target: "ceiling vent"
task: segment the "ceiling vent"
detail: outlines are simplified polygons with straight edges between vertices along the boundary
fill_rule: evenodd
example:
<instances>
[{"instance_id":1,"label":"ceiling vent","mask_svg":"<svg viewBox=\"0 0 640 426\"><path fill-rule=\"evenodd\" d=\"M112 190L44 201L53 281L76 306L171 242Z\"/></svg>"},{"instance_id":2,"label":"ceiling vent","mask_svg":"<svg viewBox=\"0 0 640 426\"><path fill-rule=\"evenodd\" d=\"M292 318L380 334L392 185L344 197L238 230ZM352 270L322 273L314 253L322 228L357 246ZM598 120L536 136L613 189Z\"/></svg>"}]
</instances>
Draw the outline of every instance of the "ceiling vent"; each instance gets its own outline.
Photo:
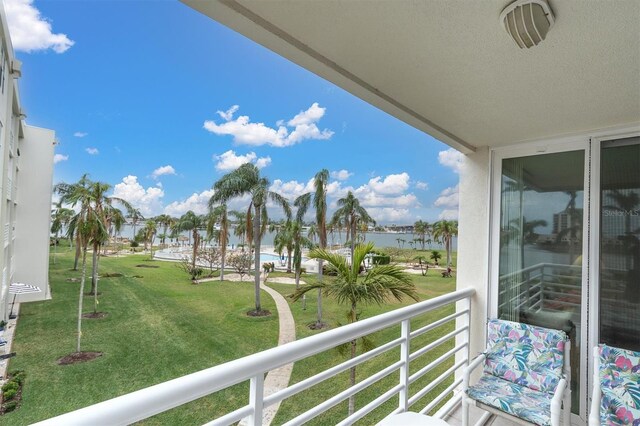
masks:
<instances>
[{"instance_id":1,"label":"ceiling vent","mask_svg":"<svg viewBox=\"0 0 640 426\"><path fill-rule=\"evenodd\" d=\"M530 48L537 45L546 38L547 33L554 23L554 16L552 11L548 4L545 0L517 0L506 7L500 14L500 19L507 32L520 48Z\"/></svg>"}]
</instances>

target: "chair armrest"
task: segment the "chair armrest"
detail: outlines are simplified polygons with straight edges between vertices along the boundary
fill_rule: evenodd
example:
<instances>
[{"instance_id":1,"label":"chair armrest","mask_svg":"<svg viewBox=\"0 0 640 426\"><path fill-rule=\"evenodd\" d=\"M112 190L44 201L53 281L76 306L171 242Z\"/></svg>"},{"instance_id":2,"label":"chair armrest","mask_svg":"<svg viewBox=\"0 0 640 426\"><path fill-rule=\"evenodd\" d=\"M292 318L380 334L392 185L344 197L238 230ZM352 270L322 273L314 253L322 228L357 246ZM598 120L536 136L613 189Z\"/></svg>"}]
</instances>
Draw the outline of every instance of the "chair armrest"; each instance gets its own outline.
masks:
<instances>
[{"instance_id":1,"label":"chair armrest","mask_svg":"<svg viewBox=\"0 0 640 426\"><path fill-rule=\"evenodd\" d=\"M486 358L486 354L481 354L474 358L471 362L463 371L463 390L466 391L469 387L469 382L471 373L480 365L484 362Z\"/></svg>"},{"instance_id":2,"label":"chair armrest","mask_svg":"<svg viewBox=\"0 0 640 426\"><path fill-rule=\"evenodd\" d=\"M558 418L561 411L564 394L567 387L567 380L563 378L558 382L558 385L554 393L554 395L551 401L551 408L550 406L551 413L551 417L553 420L555 414L557 414Z\"/></svg>"}]
</instances>

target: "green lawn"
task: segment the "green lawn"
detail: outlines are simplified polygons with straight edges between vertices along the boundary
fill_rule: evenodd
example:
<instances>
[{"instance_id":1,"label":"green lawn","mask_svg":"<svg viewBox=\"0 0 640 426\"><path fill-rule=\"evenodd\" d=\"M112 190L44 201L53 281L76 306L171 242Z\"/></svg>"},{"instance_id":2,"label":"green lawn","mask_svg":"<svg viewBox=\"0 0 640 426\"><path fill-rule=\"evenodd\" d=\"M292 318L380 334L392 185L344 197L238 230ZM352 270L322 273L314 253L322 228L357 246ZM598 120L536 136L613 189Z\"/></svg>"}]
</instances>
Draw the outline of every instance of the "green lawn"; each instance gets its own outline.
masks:
<instances>
[{"instance_id":1,"label":"green lawn","mask_svg":"<svg viewBox=\"0 0 640 426\"><path fill-rule=\"evenodd\" d=\"M55 360L75 350L75 320L79 284L66 281L71 277L79 277L79 272L70 271L73 255L68 252L58 256L50 272L53 300L23 305L14 346L18 356L10 363L10 369L24 369L27 373L22 405L16 412L0 417L0 424L23 425L63 413L272 347L277 343L278 317L251 318L244 315L253 303L253 283L209 282L194 286L173 263L147 260L149 256L108 257L101 260L101 273L120 272L126 276L121 278L105 278L100 281L101 300L99 310L109 312L107 319L83 321L83 350L103 351L106 355L92 362L68 366L58 366ZM204 398L148 420L144 424L201 424L245 404L248 397L248 383L243 383L218 394ZM348 375L344 373L284 402L274 424L280 424L348 387ZM296 382L347 359L335 349L295 363L292 382ZM455 279L445 279L430 271L428 277L414 276L421 299L431 298L455 290ZM315 320L315 297L308 297L306 310L302 310L302 302L291 303L298 339L320 332L310 330L307 325ZM359 380L398 360L400 352L396 349L358 367ZM396 372L357 396L358 408L399 382ZM345 322L345 308L325 298L324 317L330 328ZM334 424L345 416L347 404L341 404L310 424ZM411 374L451 348L453 344L445 344L413 363ZM363 307L362 318L370 317L411 302ZM387 414L397 403L397 397L393 399L366 418L362 424L370 424ZM412 350L452 329L451 323L415 340ZM372 338L377 346L399 336L399 326L375 334ZM413 328L454 311L452 306L412 321ZM452 364L447 361L411 389L413 393ZM294 285L269 284L284 295L291 293ZM275 307L271 298L263 292L263 306L275 313ZM92 309L92 298L85 297L86 312ZM153 265L159 268L140 268L135 265ZM304 275L303 280L312 281L316 276Z\"/></svg>"}]
</instances>

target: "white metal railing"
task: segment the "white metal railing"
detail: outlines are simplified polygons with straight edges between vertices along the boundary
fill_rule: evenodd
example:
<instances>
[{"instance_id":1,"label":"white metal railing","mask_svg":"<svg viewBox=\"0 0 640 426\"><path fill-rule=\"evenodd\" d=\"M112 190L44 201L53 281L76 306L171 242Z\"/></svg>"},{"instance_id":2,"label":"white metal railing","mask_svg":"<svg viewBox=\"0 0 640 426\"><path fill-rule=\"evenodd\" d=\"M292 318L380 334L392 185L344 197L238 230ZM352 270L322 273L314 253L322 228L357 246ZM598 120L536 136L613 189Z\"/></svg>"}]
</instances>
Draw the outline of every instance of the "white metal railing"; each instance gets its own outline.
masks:
<instances>
[{"instance_id":1,"label":"white metal railing","mask_svg":"<svg viewBox=\"0 0 640 426\"><path fill-rule=\"evenodd\" d=\"M9 242L11 225L8 223L6 223L4 227L4 240L6 246Z\"/></svg>"},{"instance_id":2,"label":"white metal railing","mask_svg":"<svg viewBox=\"0 0 640 426\"><path fill-rule=\"evenodd\" d=\"M399 383L377 397L337 424L346 425L357 421L394 396L398 397L398 407L389 414L404 412L449 378L450 384L446 389L430 400L420 413L432 412L439 404L445 403L433 416L442 418L457 404L460 395L454 393L462 381L460 372L469 362L469 348L470 299L476 292L472 289L464 289L431 299L273 348L106 401L38 423L36 425L94 425L98 424L121 425L136 422L246 381L250 382L248 404L213 420L206 425L229 425L247 418L249 425L261 425L264 408L286 399L392 349L400 348L400 355L397 361L328 399L319 401L314 407L286 421L285 425L299 425L321 414L381 379L399 370ZM267 396L263 392L264 377L267 372L325 351L366 335L400 324L400 336L354 358L339 364ZM458 309L451 314L411 331L411 319L446 306L454 306L458 302ZM445 342L451 342L451 349L410 375L409 364ZM444 362L451 366L413 395L409 395L409 386ZM411 340L444 325L459 324L439 334L439 337L411 353Z\"/></svg>"},{"instance_id":3,"label":"white metal railing","mask_svg":"<svg viewBox=\"0 0 640 426\"><path fill-rule=\"evenodd\" d=\"M9 177L7 181L6 192L6 198L9 200L11 200L12 192L13 187L12 178Z\"/></svg>"}]
</instances>

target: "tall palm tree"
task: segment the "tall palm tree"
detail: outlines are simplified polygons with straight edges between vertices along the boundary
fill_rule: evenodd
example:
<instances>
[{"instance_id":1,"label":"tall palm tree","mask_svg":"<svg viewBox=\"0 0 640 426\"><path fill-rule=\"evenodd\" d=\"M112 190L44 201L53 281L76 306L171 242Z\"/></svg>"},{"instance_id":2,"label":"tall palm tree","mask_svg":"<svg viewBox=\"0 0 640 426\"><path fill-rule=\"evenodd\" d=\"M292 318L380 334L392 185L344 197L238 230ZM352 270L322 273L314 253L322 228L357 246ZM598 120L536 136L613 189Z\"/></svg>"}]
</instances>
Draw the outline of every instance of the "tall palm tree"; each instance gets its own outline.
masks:
<instances>
[{"instance_id":1,"label":"tall palm tree","mask_svg":"<svg viewBox=\"0 0 640 426\"><path fill-rule=\"evenodd\" d=\"M414 223L414 234L417 234L423 250L425 250L425 243L429 241L427 236L430 234L431 230L430 224L425 221L419 220Z\"/></svg>"},{"instance_id":2,"label":"tall palm tree","mask_svg":"<svg viewBox=\"0 0 640 426\"><path fill-rule=\"evenodd\" d=\"M229 228L230 224L228 214L227 205L223 203L217 206L210 203L209 206L211 220L207 221L207 234L212 235L215 229L215 223L219 224L220 228L218 235L218 242L221 252L221 258L220 281L224 281L224 273L226 257L226 249L228 244L229 234Z\"/></svg>"},{"instance_id":3,"label":"tall palm tree","mask_svg":"<svg viewBox=\"0 0 640 426\"><path fill-rule=\"evenodd\" d=\"M119 236L126 222L125 216L120 209L116 208L111 208L106 212L107 216L107 223L110 236ZM116 242L116 253L118 249Z\"/></svg>"},{"instance_id":4,"label":"tall palm tree","mask_svg":"<svg viewBox=\"0 0 640 426\"><path fill-rule=\"evenodd\" d=\"M160 242L162 245L162 247L165 247L165 242L167 234L167 231L172 222L172 217L166 214L162 214L155 217L155 222L162 227L163 230Z\"/></svg>"},{"instance_id":5,"label":"tall palm tree","mask_svg":"<svg viewBox=\"0 0 640 426\"><path fill-rule=\"evenodd\" d=\"M446 253L447 257L447 266L451 265L452 259L451 255L452 245L452 238L458 234L458 221L452 221L442 220L437 222L433 226L433 235L437 240L442 241L445 246Z\"/></svg>"},{"instance_id":6,"label":"tall palm tree","mask_svg":"<svg viewBox=\"0 0 640 426\"><path fill-rule=\"evenodd\" d=\"M81 198L84 196L80 194L88 195L88 188L91 183L88 174L84 174L77 183L71 184L60 182L54 186L54 192L60 195L60 202L66 204L73 205L82 204ZM74 271L78 271L78 264L82 251L81 236L77 233L72 233L67 235L71 240L75 240L76 250L73 269ZM79 231L80 227L75 230Z\"/></svg>"},{"instance_id":7,"label":"tall palm tree","mask_svg":"<svg viewBox=\"0 0 640 426\"><path fill-rule=\"evenodd\" d=\"M359 273L359 268L366 256L374 251L374 243L370 243L363 245L358 245L354 252L353 260L350 265L343 256L328 252L322 249L315 249L310 252L310 258L325 260L337 274L335 280L303 285L291 295L293 300L298 300L307 292L317 289L321 290L326 296L335 298L338 303L347 305L349 309L348 316L350 324L359 320L358 306L374 304L380 305L389 300L393 299L401 301L405 295L417 301L419 299L410 275L406 273L399 267L395 265L379 265L369 270L360 278ZM350 343L351 350L349 355L353 359L356 355L357 341L353 339ZM356 366L350 368L350 384L354 387L356 376ZM355 411L355 401L353 395L349 400L349 416Z\"/></svg>"},{"instance_id":8,"label":"tall palm tree","mask_svg":"<svg viewBox=\"0 0 640 426\"><path fill-rule=\"evenodd\" d=\"M193 211L190 210L184 214L179 220L178 228L182 231L191 231L193 236L192 266L192 270L196 268L197 255L200 242L200 235L199 230L205 227L205 222L203 217L195 214Z\"/></svg>"},{"instance_id":9,"label":"tall palm tree","mask_svg":"<svg viewBox=\"0 0 640 426\"><path fill-rule=\"evenodd\" d=\"M327 186L329 179L329 171L326 169L321 169L314 177L313 207L315 211L315 224L316 232L319 242L319 248L324 250L327 246L327 203L326 199L327 191ZM297 215L297 221L301 223L311 203L311 192L300 196L295 200L294 205L298 208ZM323 327L322 316L322 292L318 289L317 300L317 318L315 326L316 329ZM318 267L318 280L322 283L323 275L323 260L319 258Z\"/></svg>"},{"instance_id":10,"label":"tall palm tree","mask_svg":"<svg viewBox=\"0 0 640 426\"><path fill-rule=\"evenodd\" d=\"M157 222L154 220L147 220L146 224L145 222L144 232L145 250L148 243L150 247L150 258L153 259L153 244L155 236L157 232Z\"/></svg>"},{"instance_id":11,"label":"tall palm tree","mask_svg":"<svg viewBox=\"0 0 640 426\"><path fill-rule=\"evenodd\" d=\"M269 180L261 176L258 168L250 162L242 165L237 169L223 176L214 185L215 192L210 202L215 203L225 203L231 199L245 195L249 195L251 199L249 209L253 208L254 212L253 222L254 256L255 313L256 314L262 313L260 301L260 255L261 237L263 230L261 223L266 217L266 203L270 200L282 207L287 217L290 218L291 212L287 200L279 194L269 190Z\"/></svg>"},{"instance_id":12,"label":"tall palm tree","mask_svg":"<svg viewBox=\"0 0 640 426\"><path fill-rule=\"evenodd\" d=\"M279 253L281 253L286 250L287 254L287 268L286 272L291 274L292 270L292 254L294 250L294 246L293 223L295 222L288 221L283 225L279 226L275 229L276 233L274 240L274 250Z\"/></svg>"},{"instance_id":13,"label":"tall palm tree","mask_svg":"<svg viewBox=\"0 0 640 426\"><path fill-rule=\"evenodd\" d=\"M300 281L302 258L302 248L310 248L314 246L314 243L303 235L303 225L301 221L296 220L291 222L291 233L293 241L293 266L295 273L295 281L296 289L298 289ZM318 321L315 326L318 327ZM320 324L322 324L320 316Z\"/></svg>"},{"instance_id":14,"label":"tall palm tree","mask_svg":"<svg viewBox=\"0 0 640 426\"><path fill-rule=\"evenodd\" d=\"M131 222L133 229L133 237L135 240L136 234L137 236L136 231L137 225L140 221L145 219L143 215L141 213L139 209L133 209L128 215L127 217L131 220Z\"/></svg>"},{"instance_id":15,"label":"tall palm tree","mask_svg":"<svg viewBox=\"0 0 640 426\"><path fill-rule=\"evenodd\" d=\"M54 235L54 252L53 263L56 264L56 255L59 235L61 231L67 227L75 212L74 210L68 208L62 207L62 201L55 204L55 208L52 213L52 218L51 231Z\"/></svg>"},{"instance_id":16,"label":"tall palm tree","mask_svg":"<svg viewBox=\"0 0 640 426\"><path fill-rule=\"evenodd\" d=\"M354 259L355 244L358 225L370 223L375 225L375 221L361 205L358 199L357 199L350 190L347 195L337 201L338 209L334 212L333 219L337 221L343 220L347 227L348 234L347 238L348 240L350 235L351 254L351 258Z\"/></svg>"}]
</instances>

